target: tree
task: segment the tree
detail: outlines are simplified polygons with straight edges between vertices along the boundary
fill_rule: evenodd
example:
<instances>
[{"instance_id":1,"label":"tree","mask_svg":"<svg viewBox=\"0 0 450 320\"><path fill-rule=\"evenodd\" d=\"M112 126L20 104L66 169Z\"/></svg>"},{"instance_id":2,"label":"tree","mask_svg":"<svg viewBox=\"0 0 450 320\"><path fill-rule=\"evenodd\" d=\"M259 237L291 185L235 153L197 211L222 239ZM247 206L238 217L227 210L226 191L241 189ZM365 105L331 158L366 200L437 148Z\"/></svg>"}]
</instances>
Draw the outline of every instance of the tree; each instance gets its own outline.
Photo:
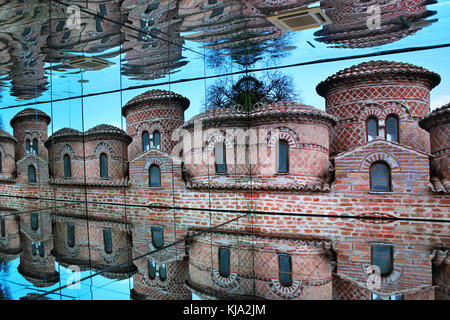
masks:
<instances>
[{"instance_id":1,"label":"tree","mask_svg":"<svg viewBox=\"0 0 450 320\"><path fill-rule=\"evenodd\" d=\"M259 79L252 75L245 75L239 78L237 82L233 84L229 78L225 79L220 79L207 89L207 100L205 104L205 109L228 107L237 104L243 106L244 110L250 110L257 103L268 103L297 100L297 96L295 93L295 87L292 78L279 72L266 73Z\"/></svg>"}]
</instances>

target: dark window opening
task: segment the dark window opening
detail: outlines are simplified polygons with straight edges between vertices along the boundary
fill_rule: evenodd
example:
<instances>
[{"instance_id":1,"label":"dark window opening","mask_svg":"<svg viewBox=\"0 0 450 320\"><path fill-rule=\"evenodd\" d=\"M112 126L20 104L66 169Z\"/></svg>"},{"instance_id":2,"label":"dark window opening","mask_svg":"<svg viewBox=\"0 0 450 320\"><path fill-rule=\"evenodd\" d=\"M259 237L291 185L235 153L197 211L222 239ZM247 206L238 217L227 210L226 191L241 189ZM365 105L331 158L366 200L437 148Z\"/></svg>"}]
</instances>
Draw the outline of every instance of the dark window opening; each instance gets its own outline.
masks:
<instances>
[{"instance_id":1,"label":"dark window opening","mask_svg":"<svg viewBox=\"0 0 450 320\"><path fill-rule=\"evenodd\" d=\"M164 235L163 228L161 227L151 227L152 242L153 246L157 249L161 248L164 244Z\"/></svg>"},{"instance_id":2,"label":"dark window opening","mask_svg":"<svg viewBox=\"0 0 450 320\"><path fill-rule=\"evenodd\" d=\"M289 171L289 146L288 142L284 140L280 140L279 142L278 163L278 172L285 173Z\"/></svg>"},{"instance_id":3,"label":"dark window opening","mask_svg":"<svg viewBox=\"0 0 450 320\"><path fill-rule=\"evenodd\" d=\"M151 280L155 279L156 275L156 265L154 261L152 260L148 260L148 275Z\"/></svg>"},{"instance_id":4,"label":"dark window opening","mask_svg":"<svg viewBox=\"0 0 450 320\"><path fill-rule=\"evenodd\" d=\"M393 268L393 245L386 245L381 244L377 245L371 245L371 265L377 265L380 269L381 276L388 276L392 272Z\"/></svg>"},{"instance_id":5,"label":"dark window opening","mask_svg":"<svg viewBox=\"0 0 450 320\"><path fill-rule=\"evenodd\" d=\"M225 144L222 142L217 142L215 146L215 167L216 173L226 173L227 170L226 165L226 153Z\"/></svg>"},{"instance_id":6,"label":"dark window opening","mask_svg":"<svg viewBox=\"0 0 450 320\"><path fill-rule=\"evenodd\" d=\"M34 166L30 165L28 168L28 182L31 183L36 183L36 172Z\"/></svg>"},{"instance_id":7,"label":"dark window opening","mask_svg":"<svg viewBox=\"0 0 450 320\"><path fill-rule=\"evenodd\" d=\"M31 145L30 140L27 139L26 142L26 152L27 154L31 153Z\"/></svg>"},{"instance_id":8,"label":"dark window opening","mask_svg":"<svg viewBox=\"0 0 450 320\"><path fill-rule=\"evenodd\" d=\"M230 249L228 248L219 248L218 255L219 253L219 275L226 278L229 277L230 273Z\"/></svg>"},{"instance_id":9,"label":"dark window opening","mask_svg":"<svg viewBox=\"0 0 450 320\"><path fill-rule=\"evenodd\" d=\"M104 153L103 152L100 156L100 177L103 178L107 178L108 176L108 166L107 155Z\"/></svg>"},{"instance_id":10,"label":"dark window opening","mask_svg":"<svg viewBox=\"0 0 450 320\"><path fill-rule=\"evenodd\" d=\"M69 247L74 247L75 243L75 229L73 224L72 223L68 223L67 226L67 242Z\"/></svg>"},{"instance_id":11,"label":"dark window opening","mask_svg":"<svg viewBox=\"0 0 450 320\"><path fill-rule=\"evenodd\" d=\"M166 273L166 266L165 264L161 264L159 268L159 276L161 281L165 281L167 276Z\"/></svg>"},{"instance_id":12,"label":"dark window opening","mask_svg":"<svg viewBox=\"0 0 450 320\"><path fill-rule=\"evenodd\" d=\"M398 118L394 115L389 115L386 119L386 124L385 139L391 141L395 142L399 142L399 123Z\"/></svg>"},{"instance_id":13,"label":"dark window opening","mask_svg":"<svg viewBox=\"0 0 450 320\"><path fill-rule=\"evenodd\" d=\"M43 242L39 242L38 245L38 250L40 257L44 257L44 247Z\"/></svg>"},{"instance_id":14,"label":"dark window opening","mask_svg":"<svg viewBox=\"0 0 450 320\"><path fill-rule=\"evenodd\" d=\"M2 238L6 237L6 235L5 220L3 216L1 217L0 218L0 222L1 236Z\"/></svg>"},{"instance_id":15,"label":"dark window opening","mask_svg":"<svg viewBox=\"0 0 450 320\"><path fill-rule=\"evenodd\" d=\"M375 162L370 168L370 190L377 192L389 192L392 190L391 185L391 176L390 167L386 163L382 162Z\"/></svg>"},{"instance_id":16,"label":"dark window opening","mask_svg":"<svg viewBox=\"0 0 450 320\"><path fill-rule=\"evenodd\" d=\"M150 142L149 133L146 131L145 130L142 134L143 151L145 152L145 151L149 150L150 146Z\"/></svg>"},{"instance_id":17,"label":"dark window opening","mask_svg":"<svg viewBox=\"0 0 450 320\"><path fill-rule=\"evenodd\" d=\"M367 140L368 142L373 140L377 137L378 137L379 130L378 125L378 119L373 117L369 117L366 124L367 128Z\"/></svg>"},{"instance_id":18,"label":"dark window opening","mask_svg":"<svg viewBox=\"0 0 450 320\"><path fill-rule=\"evenodd\" d=\"M112 253L112 242L111 233L111 229L105 229L103 230L104 246L104 251L109 254Z\"/></svg>"},{"instance_id":19,"label":"dark window opening","mask_svg":"<svg viewBox=\"0 0 450 320\"><path fill-rule=\"evenodd\" d=\"M153 147L157 149L160 149L160 135L159 131L154 131L153 136Z\"/></svg>"},{"instance_id":20,"label":"dark window opening","mask_svg":"<svg viewBox=\"0 0 450 320\"><path fill-rule=\"evenodd\" d=\"M36 155L38 155L38 141L37 139L33 139L32 146L32 153Z\"/></svg>"},{"instance_id":21,"label":"dark window opening","mask_svg":"<svg viewBox=\"0 0 450 320\"><path fill-rule=\"evenodd\" d=\"M151 165L149 169L149 186L152 187L160 187L161 185L161 177L160 168L156 165Z\"/></svg>"},{"instance_id":22,"label":"dark window opening","mask_svg":"<svg viewBox=\"0 0 450 320\"><path fill-rule=\"evenodd\" d=\"M292 260L291 256L285 255L279 255L279 280L281 285L285 287L288 287L292 285Z\"/></svg>"},{"instance_id":23,"label":"dark window opening","mask_svg":"<svg viewBox=\"0 0 450 320\"><path fill-rule=\"evenodd\" d=\"M38 213L36 212L31 212L30 215L31 228L35 231L38 230L39 225L38 224Z\"/></svg>"},{"instance_id":24,"label":"dark window opening","mask_svg":"<svg viewBox=\"0 0 450 320\"><path fill-rule=\"evenodd\" d=\"M64 154L64 174L65 178L70 178L71 176L71 163L70 156L66 154L65 156Z\"/></svg>"}]
</instances>

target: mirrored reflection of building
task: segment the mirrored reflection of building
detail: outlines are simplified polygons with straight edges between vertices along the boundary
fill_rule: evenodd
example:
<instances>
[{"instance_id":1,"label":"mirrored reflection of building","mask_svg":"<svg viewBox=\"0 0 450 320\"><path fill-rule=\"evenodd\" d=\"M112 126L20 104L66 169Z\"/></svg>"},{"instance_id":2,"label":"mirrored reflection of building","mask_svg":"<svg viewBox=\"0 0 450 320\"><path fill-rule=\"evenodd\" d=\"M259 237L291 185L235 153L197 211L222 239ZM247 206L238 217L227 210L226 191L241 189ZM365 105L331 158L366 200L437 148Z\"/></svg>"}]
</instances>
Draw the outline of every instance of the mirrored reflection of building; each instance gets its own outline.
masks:
<instances>
[{"instance_id":1,"label":"mirrored reflection of building","mask_svg":"<svg viewBox=\"0 0 450 320\"><path fill-rule=\"evenodd\" d=\"M189 273L188 268L188 257L184 242L164 248L173 243L177 237L175 236L173 224L165 222L164 215L171 214L170 210L159 210L154 212L155 214L151 222L137 223L133 224L133 252L134 262L139 272L133 277L133 288L131 291L131 298L138 300L191 300L192 296L191 292L185 285ZM181 227L176 231L179 239L184 232Z\"/></svg>"},{"instance_id":2,"label":"mirrored reflection of building","mask_svg":"<svg viewBox=\"0 0 450 320\"><path fill-rule=\"evenodd\" d=\"M246 234L220 232L208 232L194 239L189 247L189 274L188 287L199 296L205 299L273 299L329 300L332 296L332 272L334 265L331 243L327 241L315 240L305 240L301 238L276 236L253 236L250 232Z\"/></svg>"},{"instance_id":3,"label":"mirrored reflection of building","mask_svg":"<svg viewBox=\"0 0 450 320\"><path fill-rule=\"evenodd\" d=\"M321 0L321 6L332 21L332 24L324 25L321 30L315 32L316 41L325 43L337 48L363 48L380 46L397 41L414 34L425 27L437 21L433 19L425 20L429 17L433 16L436 12L427 9L427 5L435 3L437 1L425 1L421 0L407 1L374 1L352 0L339 1L339 5L336 1L330 0Z\"/></svg>"},{"instance_id":4,"label":"mirrored reflection of building","mask_svg":"<svg viewBox=\"0 0 450 320\"><path fill-rule=\"evenodd\" d=\"M50 210L37 210L20 214L20 243L22 250L20 257L20 264L18 268L19 273L27 280L37 287L48 287L53 285L59 281L59 274L55 268L55 260L51 253L53 248L52 219Z\"/></svg>"},{"instance_id":5,"label":"mirrored reflection of building","mask_svg":"<svg viewBox=\"0 0 450 320\"><path fill-rule=\"evenodd\" d=\"M131 260L132 256L131 246L132 242L129 225L125 223L109 220L104 220L65 213L58 213L54 215L53 224L54 224L53 245L54 249L52 253L58 263L64 266L76 266L83 270L92 270L97 271L114 266L120 265L120 267L114 268L102 275L113 279L125 279L131 277L136 270L135 266Z\"/></svg>"},{"instance_id":6,"label":"mirrored reflection of building","mask_svg":"<svg viewBox=\"0 0 450 320\"><path fill-rule=\"evenodd\" d=\"M7 261L16 258L20 254L22 250L20 244L19 229L19 216L17 210L5 208L0 208L0 254L3 261Z\"/></svg>"}]
</instances>

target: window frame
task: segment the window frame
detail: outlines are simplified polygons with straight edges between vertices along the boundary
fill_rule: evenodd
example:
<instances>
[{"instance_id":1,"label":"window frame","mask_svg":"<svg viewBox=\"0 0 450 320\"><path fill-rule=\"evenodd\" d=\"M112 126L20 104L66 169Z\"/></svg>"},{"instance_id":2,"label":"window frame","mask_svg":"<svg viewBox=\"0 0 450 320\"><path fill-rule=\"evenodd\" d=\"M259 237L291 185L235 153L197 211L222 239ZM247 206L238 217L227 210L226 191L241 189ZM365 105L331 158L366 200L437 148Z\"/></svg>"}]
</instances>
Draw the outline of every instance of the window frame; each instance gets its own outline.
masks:
<instances>
[{"instance_id":1,"label":"window frame","mask_svg":"<svg viewBox=\"0 0 450 320\"><path fill-rule=\"evenodd\" d=\"M278 141L278 173L284 174L289 173L289 161L290 147L288 141L284 139L282 139ZM280 151L281 145L286 145L286 170L280 170L280 165L281 153Z\"/></svg>"},{"instance_id":2,"label":"window frame","mask_svg":"<svg viewBox=\"0 0 450 320\"><path fill-rule=\"evenodd\" d=\"M379 136L380 128L379 123L379 119L375 116L372 115L367 118L365 123L366 127L366 142L369 142L374 140ZM376 136L371 140L369 140L369 122L370 120L374 120L376 125Z\"/></svg>"},{"instance_id":3,"label":"window frame","mask_svg":"<svg viewBox=\"0 0 450 320\"><path fill-rule=\"evenodd\" d=\"M385 140L398 143L400 142L400 122L399 118L396 114L392 113L388 115L385 120ZM396 141L392 140L388 140L387 136L388 134L387 130L388 126L387 127L388 122L388 118L389 119L391 118L395 119L396 123L396 135L397 139Z\"/></svg>"},{"instance_id":4,"label":"window frame","mask_svg":"<svg viewBox=\"0 0 450 320\"><path fill-rule=\"evenodd\" d=\"M64 178L70 178L72 177L71 164L71 159L69 154L65 154L63 157L64 173ZM68 159L68 162L66 162L66 159ZM66 174L69 173L69 175ZM67 167L68 164L68 169Z\"/></svg>"},{"instance_id":5,"label":"window frame","mask_svg":"<svg viewBox=\"0 0 450 320\"><path fill-rule=\"evenodd\" d=\"M390 250L389 256L390 262L389 270L386 272L380 274L381 277L388 277L393 271L394 267L394 246L391 244L378 243L375 243L371 244L371 264L374 265L374 248L384 247L388 247ZM381 267L377 265L380 269L381 269Z\"/></svg>"},{"instance_id":6,"label":"window frame","mask_svg":"<svg viewBox=\"0 0 450 320\"><path fill-rule=\"evenodd\" d=\"M278 257L279 278L280 285L284 287L288 287L292 286L293 282L293 278L292 273L293 275L292 266L292 256L287 254L279 254ZM285 257L289 258L288 259L289 266L290 272L288 272L282 271L281 265L281 259ZM289 278L289 282L287 284L282 278L282 274L288 274L290 279Z\"/></svg>"},{"instance_id":7,"label":"window frame","mask_svg":"<svg viewBox=\"0 0 450 320\"><path fill-rule=\"evenodd\" d=\"M369 168L369 182L370 192L379 193L393 192L392 179L392 170L389 164L385 161L380 160L372 163ZM372 171L373 167L378 164L382 164L385 165L388 171L388 190L374 190L372 186L373 184L373 176Z\"/></svg>"},{"instance_id":8,"label":"window frame","mask_svg":"<svg viewBox=\"0 0 450 320\"><path fill-rule=\"evenodd\" d=\"M161 150L161 132L160 134L159 130L154 130L152 134L152 147L158 150ZM155 145L155 135L159 136L158 137L159 142L158 145Z\"/></svg>"},{"instance_id":9,"label":"window frame","mask_svg":"<svg viewBox=\"0 0 450 320\"><path fill-rule=\"evenodd\" d=\"M103 231L103 235L104 249L105 253L110 254L111 254L113 250L112 237L112 232L111 228L104 228ZM107 239L110 240L108 241L107 242ZM109 242L109 245L108 247L108 243Z\"/></svg>"},{"instance_id":10,"label":"window frame","mask_svg":"<svg viewBox=\"0 0 450 320\"><path fill-rule=\"evenodd\" d=\"M228 278L230 276L231 272L231 267L230 269L231 263L231 251L229 247L219 247L218 250L218 271L220 276L226 278ZM227 253L226 255L227 257L226 266L223 266L221 256L221 252L225 252ZM223 271L226 270L226 272Z\"/></svg>"},{"instance_id":11,"label":"window frame","mask_svg":"<svg viewBox=\"0 0 450 320\"><path fill-rule=\"evenodd\" d=\"M70 248L73 248L75 245L75 225L72 223L67 223L67 243ZM72 229L71 233L70 231L69 233L69 229ZM69 236L72 235L72 237Z\"/></svg>"},{"instance_id":12,"label":"window frame","mask_svg":"<svg viewBox=\"0 0 450 320\"><path fill-rule=\"evenodd\" d=\"M142 149L144 153L150 149L150 135L147 130L143 131L141 135L142 143ZM143 137L147 136L147 145L146 143L145 138ZM147 149L146 147L147 146Z\"/></svg>"},{"instance_id":13,"label":"window frame","mask_svg":"<svg viewBox=\"0 0 450 320\"><path fill-rule=\"evenodd\" d=\"M28 184L36 184L37 182L36 169L33 164L32 166L31 163L28 167ZM34 179L30 179L30 169L32 169L33 175L34 175Z\"/></svg>"},{"instance_id":14,"label":"window frame","mask_svg":"<svg viewBox=\"0 0 450 320\"><path fill-rule=\"evenodd\" d=\"M108 179L109 170L108 169L108 157L106 153L101 153L99 158L100 172L100 178L103 179ZM102 157L104 157L105 161L105 164L103 167L102 163ZM103 171L106 171L106 175L103 175ZM104 170L102 170L102 166L103 168L104 166Z\"/></svg>"},{"instance_id":15,"label":"window frame","mask_svg":"<svg viewBox=\"0 0 450 320\"><path fill-rule=\"evenodd\" d=\"M156 164L151 164L148 170L149 179L148 177L148 186L151 188L159 188L162 186L161 183L161 171L160 167ZM158 170L159 184L152 184L152 169L155 168Z\"/></svg>"},{"instance_id":16,"label":"window frame","mask_svg":"<svg viewBox=\"0 0 450 320\"><path fill-rule=\"evenodd\" d=\"M218 174L226 174L227 172L226 152L226 145L224 141L220 141L216 143L214 147L214 155L215 173ZM220 145L222 146L223 154L223 162L222 164L218 164L216 153L217 153L217 149L218 145ZM223 170L219 170L219 165L223 166Z\"/></svg>"}]
</instances>

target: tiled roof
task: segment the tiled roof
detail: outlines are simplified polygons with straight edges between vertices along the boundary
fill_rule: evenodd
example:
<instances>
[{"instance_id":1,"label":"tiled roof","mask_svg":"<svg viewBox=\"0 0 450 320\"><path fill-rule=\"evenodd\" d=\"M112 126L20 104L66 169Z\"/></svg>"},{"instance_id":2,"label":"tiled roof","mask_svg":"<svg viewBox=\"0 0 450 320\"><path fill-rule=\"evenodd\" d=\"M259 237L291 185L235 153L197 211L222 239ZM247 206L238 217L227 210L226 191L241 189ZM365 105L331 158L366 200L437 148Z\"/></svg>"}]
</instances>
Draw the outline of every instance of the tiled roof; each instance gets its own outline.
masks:
<instances>
[{"instance_id":1,"label":"tiled roof","mask_svg":"<svg viewBox=\"0 0 450 320\"><path fill-rule=\"evenodd\" d=\"M439 178L435 177L431 179L429 186L429 187L432 192L439 193L450 193L450 180L440 180Z\"/></svg>"},{"instance_id":2,"label":"tiled roof","mask_svg":"<svg viewBox=\"0 0 450 320\"><path fill-rule=\"evenodd\" d=\"M78 179L52 178L50 176L49 181L50 185L73 186L79 186L102 187L129 187L130 183L129 178L119 179L121 180L116 179L112 180L103 180L99 179L86 181Z\"/></svg>"},{"instance_id":3,"label":"tiled roof","mask_svg":"<svg viewBox=\"0 0 450 320\"><path fill-rule=\"evenodd\" d=\"M122 113L125 117L130 108L136 105L138 105L144 102L155 101L168 100L170 99L180 101L185 110L189 107L190 101L186 98L179 94L170 91L157 89L153 89L145 92L133 98L125 104L122 109Z\"/></svg>"},{"instance_id":4,"label":"tiled roof","mask_svg":"<svg viewBox=\"0 0 450 320\"><path fill-rule=\"evenodd\" d=\"M430 127L442 124L445 124L450 123L450 103L447 104L439 108L434 110L428 115L419 121L419 125L424 129L428 130Z\"/></svg>"},{"instance_id":5,"label":"tiled roof","mask_svg":"<svg viewBox=\"0 0 450 320\"><path fill-rule=\"evenodd\" d=\"M101 124L86 131L84 134L85 137L98 135L113 134L121 138L123 138L129 143L131 142L132 138L124 131L114 126L105 124ZM49 137L45 143L45 146L48 147L53 139L59 140L63 138L68 138L66 139L75 138L81 139L83 137L83 133L75 129L69 128L64 128L59 130Z\"/></svg>"},{"instance_id":6,"label":"tiled roof","mask_svg":"<svg viewBox=\"0 0 450 320\"><path fill-rule=\"evenodd\" d=\"M14 123L19 119L25 117L38 117L42 119L43 118L46 122L48 124L50 123L51 119L47 114L42 111L35 109L31 108L28 108L21 111L14 116L10 122L11 126L14 127Z\"/></svg>"},{"instance_id":7,"label":"tiled roof","mask_svg":"<svg viewBox=\"0 0 450 320\"><path fill-rule=\"evenodd\" d=\"M284 120L293 118L306 117L320 118L325 120L334 125L336 123L336 119L332 116L312 106L306 105L296 102L291 101L289 102L279 102L268 104L261 104L259 105L249 112L243 111L233 107L214 108L206 110L185 123L183 127L188 127L193 126L196 121L209 122L216 122L221 123L225 120L252 120L273 118L277 120Z\"/></svg>"},{"instance_id":8,"label":"tiled roof","mask_svg":"<svg viewBox=\"0 0 450 320\"><path fill-rule=\"evenodd\" d=\"M380 60L376 61L372 61L366 62L344 69L329 77L317 85L316 89L317 93L322 96L326 96L327 88L333 83L347 79L357 79L365 77L375 77L393 75L399 75L408 76L415 75L424 77L429 79L432 88L438 85L441 79L439 75L422 67L406 63L386 61L384 60Z\"/></svg>"},{"instance_id":9,"label":"tiled roof","mask_svg":"<svg viewBox=\"0 0 450 320\"><path fill-rule=\"evenodd\" d=\"M15 142L17 142L17 140L11 135L7 132L2 130L0 130L0 140L1 138L5 139L9 139Z\"/></svg>"}]
</instances>

